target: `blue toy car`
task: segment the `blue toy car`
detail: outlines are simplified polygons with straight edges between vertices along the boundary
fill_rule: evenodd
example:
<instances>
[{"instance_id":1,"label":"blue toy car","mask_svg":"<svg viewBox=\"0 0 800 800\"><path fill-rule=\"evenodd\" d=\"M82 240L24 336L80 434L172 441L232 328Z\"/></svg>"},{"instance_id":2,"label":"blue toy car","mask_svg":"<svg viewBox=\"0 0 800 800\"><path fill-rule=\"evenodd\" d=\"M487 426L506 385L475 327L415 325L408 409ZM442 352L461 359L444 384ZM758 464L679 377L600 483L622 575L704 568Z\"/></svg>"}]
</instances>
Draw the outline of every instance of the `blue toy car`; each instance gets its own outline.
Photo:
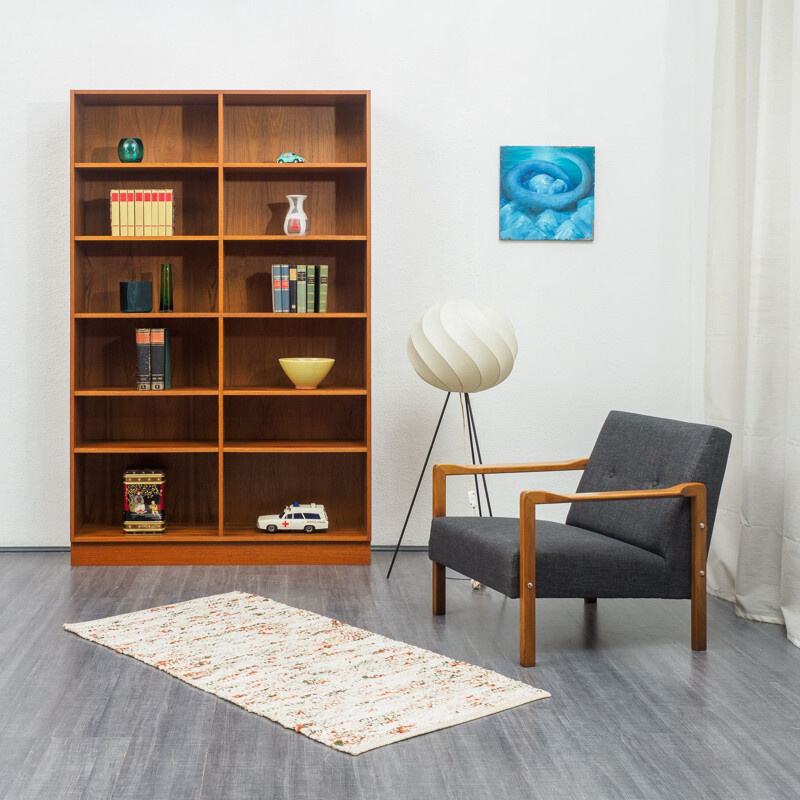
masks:
<instances>
[{"instance_id":1,"label":"blue toy car","mask_svg":"<svg viewBox=\"0 0 800 800\"><path fill-rule=\"evenodd\" d=\"M306 159L292 152L284 152L277 158L276 163L304 163Z\"/></svg>"}]
</instances>

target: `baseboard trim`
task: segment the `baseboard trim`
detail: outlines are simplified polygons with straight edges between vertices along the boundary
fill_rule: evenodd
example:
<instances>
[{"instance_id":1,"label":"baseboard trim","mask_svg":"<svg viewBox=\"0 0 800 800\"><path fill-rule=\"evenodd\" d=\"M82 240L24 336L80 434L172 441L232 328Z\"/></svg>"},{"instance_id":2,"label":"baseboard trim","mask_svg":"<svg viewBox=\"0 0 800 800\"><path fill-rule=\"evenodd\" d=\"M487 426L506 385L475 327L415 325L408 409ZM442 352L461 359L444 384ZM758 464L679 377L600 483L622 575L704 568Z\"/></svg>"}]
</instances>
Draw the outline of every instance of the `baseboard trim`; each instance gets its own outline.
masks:
<instances>
[{"instance_id":1,"label":"baseboard trim","mask_svg":"<svg viewBox=\"0 0 800 800\"><path fill-rule=\"evenodd\" d=\"M70 546L24 546L18 547L4 546L0 546L0 553L17 553L40 552L70 552ZM427 546L409 546L400 546L400 552L427 552ZM390 545L373 545L370 549L374 552L394 551L396 546Z\"/></svg>"},{"instance_id":2,"label":"baseboard trim","mask_svg":"<svg viewBox=\"0 0 800 800\"><path fill-rule=\"evenodd\" d=\"M428 548L427 546L417 546L409 545L399 547L400 552L427 552ZM392 552L395 550L396 545L373 545L370 549L374 552L383 552L387 551Z\"/></svg>"}]
</instances>

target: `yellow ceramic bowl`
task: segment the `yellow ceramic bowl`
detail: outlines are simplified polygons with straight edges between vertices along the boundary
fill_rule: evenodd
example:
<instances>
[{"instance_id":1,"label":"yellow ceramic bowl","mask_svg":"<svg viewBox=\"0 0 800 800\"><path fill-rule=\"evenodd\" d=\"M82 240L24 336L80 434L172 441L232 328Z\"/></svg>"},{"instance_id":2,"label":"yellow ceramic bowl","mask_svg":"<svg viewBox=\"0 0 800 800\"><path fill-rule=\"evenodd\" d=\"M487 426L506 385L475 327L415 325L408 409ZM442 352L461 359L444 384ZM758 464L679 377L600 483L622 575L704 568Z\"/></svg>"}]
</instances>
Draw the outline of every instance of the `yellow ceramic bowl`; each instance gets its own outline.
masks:
<instances>
[{"instance_id":1,"label":"yellow ceramic bowl","mask_svg":"<svg viewBox=\"0 0 800 800\"><path fill-rule=\"evenodd\" d=\"M327 375L336 360L332 358L280 358L279 362L282 368L297 389L315 389Z\"/></svg>"}]
</instances>

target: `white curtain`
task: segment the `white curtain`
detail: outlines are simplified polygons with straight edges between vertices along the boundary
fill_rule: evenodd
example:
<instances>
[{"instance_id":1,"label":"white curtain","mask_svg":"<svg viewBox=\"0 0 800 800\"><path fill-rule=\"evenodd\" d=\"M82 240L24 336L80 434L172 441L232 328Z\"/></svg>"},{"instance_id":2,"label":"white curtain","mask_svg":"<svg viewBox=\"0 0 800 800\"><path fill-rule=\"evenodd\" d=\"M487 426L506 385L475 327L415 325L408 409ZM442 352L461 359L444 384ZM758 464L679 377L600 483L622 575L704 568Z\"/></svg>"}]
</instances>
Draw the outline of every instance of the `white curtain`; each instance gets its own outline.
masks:
<instances>
[{"instance_id":1,"label":"white curtain","mask_svg":"<svg viewBox=\"0 0 800 800\"><path fill-rule=\"evenodd\" d=\"M800 0L719 0L712 137L707 299L706 420L731 430L734 439L713 536L708 568L710 593L734 601L737 615L749 619L786 625L788 639L800 647Z\"/></svg>"}]
</instances>

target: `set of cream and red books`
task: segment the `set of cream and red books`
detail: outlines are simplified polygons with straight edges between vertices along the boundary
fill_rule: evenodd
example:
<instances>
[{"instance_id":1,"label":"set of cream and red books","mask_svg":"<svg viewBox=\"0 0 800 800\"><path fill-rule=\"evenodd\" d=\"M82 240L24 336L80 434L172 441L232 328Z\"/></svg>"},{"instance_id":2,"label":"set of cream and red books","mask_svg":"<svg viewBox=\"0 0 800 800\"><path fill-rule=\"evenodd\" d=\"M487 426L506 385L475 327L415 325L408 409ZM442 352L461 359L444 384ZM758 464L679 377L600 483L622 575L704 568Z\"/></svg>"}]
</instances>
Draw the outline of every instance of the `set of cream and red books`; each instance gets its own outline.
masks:
<instances>
[{"instance_id":1,"label":"set of cream and red books","mask_svg":"<svg viewBox=\"0 0 800 800\"><path fill-rule=\"evenodd\" d=\"M111 189L110 194L110 219L112 236L129 237L173 236L174 232L174 189L165 189Z\"/></svg>"}]
</instances>

